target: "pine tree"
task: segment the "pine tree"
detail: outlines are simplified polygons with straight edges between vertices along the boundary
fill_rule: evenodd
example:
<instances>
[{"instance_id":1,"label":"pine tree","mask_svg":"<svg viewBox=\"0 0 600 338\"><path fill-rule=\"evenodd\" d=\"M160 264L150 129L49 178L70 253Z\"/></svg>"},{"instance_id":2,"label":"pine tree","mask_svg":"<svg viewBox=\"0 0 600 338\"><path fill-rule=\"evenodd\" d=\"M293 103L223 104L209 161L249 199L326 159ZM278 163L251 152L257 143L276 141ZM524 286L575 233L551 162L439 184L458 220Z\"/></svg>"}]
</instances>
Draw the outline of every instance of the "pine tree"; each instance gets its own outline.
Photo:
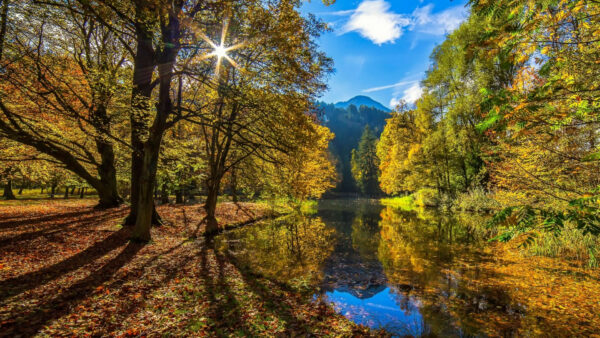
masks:
<instances>
[{"instance_id":1,"label":"pine tree","mask_svg":"<svg viewBox=\"0 0 600 338\"><path fill-rule=\"evenodd\" d=\"M360 190L364 194L375 194L379 193L378 180L378 172L379 162L376 151L377 145L377 139L371 128L367 125L365 128L357 149L352 149L351 165L352 175L356 182Z\"/></svg>"}]
</instances>

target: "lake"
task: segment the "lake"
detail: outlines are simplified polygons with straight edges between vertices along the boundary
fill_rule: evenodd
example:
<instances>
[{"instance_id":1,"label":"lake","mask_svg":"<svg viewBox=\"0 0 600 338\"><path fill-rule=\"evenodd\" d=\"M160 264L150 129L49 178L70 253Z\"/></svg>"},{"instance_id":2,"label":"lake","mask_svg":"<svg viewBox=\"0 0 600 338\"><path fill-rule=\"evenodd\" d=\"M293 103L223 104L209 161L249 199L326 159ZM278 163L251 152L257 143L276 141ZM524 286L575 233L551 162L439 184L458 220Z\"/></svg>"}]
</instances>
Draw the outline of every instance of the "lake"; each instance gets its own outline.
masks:
<instances>
[{"instance_id":1,"label":"lake","mask_svg":"<svg viewBox=\"0 0 600 338\"><path fill-rule=\"evenodd\" d=\"M309 215L291 215L275 220L225 233L217 239L217 246L228 253L246 267L261 274L313 294L314 300L331 303L340 313L357 323L378 329L382 328L396 336L510 336L528 334L537 335L544 331L549 317L533 310L516 296L518 288L509 283L511 276L498 272L505 262L490 251L485 226L487 215L441 213L430 210L408 211L382 205L376 199L320 200L317 210Z\"/></svg>"}]
</instances>

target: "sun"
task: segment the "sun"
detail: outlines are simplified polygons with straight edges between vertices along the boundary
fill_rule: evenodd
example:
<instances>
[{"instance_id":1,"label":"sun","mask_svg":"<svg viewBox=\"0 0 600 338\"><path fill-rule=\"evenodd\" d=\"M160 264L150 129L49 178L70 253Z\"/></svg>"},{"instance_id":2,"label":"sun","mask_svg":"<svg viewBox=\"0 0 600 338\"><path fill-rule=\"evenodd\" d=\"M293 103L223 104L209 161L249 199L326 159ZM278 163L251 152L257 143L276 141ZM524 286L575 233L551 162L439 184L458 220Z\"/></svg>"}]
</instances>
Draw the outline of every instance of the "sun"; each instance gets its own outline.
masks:
<instances>
[{"instance_id":1,"label":"sun","mask_svg":"<svg viewBox=\"0 0 600 338\"><path fill-rule=\"evenodd\" d=\"M240 42L227 46L226 46L225 42L227 37L227 33L229 25L229 21L227 18L223 23L220 42L214 42L200 30L196 30L196 34L203 40L211 47L212 47L212 51L206 54L199 56L200 60L216 57L215 77L219 77L221 66L224 60L225 61L235 68L238 68L238 64L234 60L228 53L246 46L244 42Z\"/></svg>"},{"instance_id":2,"label":"sun","mask_svg":"<svg viewBox=\"0 0 600 338\"><path fill-rule=\"evenodd\" d=\"M227 57L227 51L228 49L222 45L219 45L214 48L213 54L217 56L219 58Z\"/></svg>"}]
</instances>

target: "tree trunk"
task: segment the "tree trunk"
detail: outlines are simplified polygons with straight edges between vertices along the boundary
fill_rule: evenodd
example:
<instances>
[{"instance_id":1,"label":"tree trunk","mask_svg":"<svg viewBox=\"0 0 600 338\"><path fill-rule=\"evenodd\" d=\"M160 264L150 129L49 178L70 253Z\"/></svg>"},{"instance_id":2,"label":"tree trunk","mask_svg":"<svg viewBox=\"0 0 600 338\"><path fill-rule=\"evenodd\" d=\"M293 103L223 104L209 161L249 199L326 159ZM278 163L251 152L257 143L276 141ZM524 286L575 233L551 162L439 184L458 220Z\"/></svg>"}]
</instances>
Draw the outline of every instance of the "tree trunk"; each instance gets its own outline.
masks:
<instances>
[{"instance_id":1,"label":"tree trunk","mask_svg":"<svg viewBox=\"0 0 600 338\"><path fill-rule=\"evenodd\" d=\"M132 158L131 185L131 189L130 210L128 215L124 221L123 225L128 226L133 226L136 222L138 212L139 208L139 191L140 183L139 183L142 173L143 165L144 164L140 162L140 158L133 153ZM153 203L152 225L161 226L163 223L162 219L158 213Z\"/></svg>"},{"instance_id":2,"label":"tree trunk","mask_svg":"<svg viewBox=\"0 0 600 338\"><path fill-rule=\"evenodd\" d=\"M146 22L148 9L153 8L143 1L136 2L136 52L134 58L132 101L133 110L131 116L133 156L140 158L140 173L137 184L137 189L132 189L132 205L137 192L137 202L132 210L135 214L135 223L131 239L145 242L150 240L150 228L158 216L155 209L153 195L160 147L164 133L167 127L167 119L173 112L173 107L171 99L171 85L175 63L180 47L181 28L179 18L184 2L173 2L169 9L167 19L161 22L161 43L163 47L159 53L154 48L153 34ZM156 68L158 72L158 101L155 106L151 105L153 88L153 72ZM150 126L145 120L152 116L151 111L154 106L157 110ZM148 134L147 141L142 141L143 134ZM132 188L135 182L132 176Z\"/></svg>"},{"instance_id":3,"label":"tree trunk","mask_svg":"<svg viewBox=\"0 0 600 338\"><path fill-rule=\"evenodd\" d=\"M205 231L205 235L213 235L219 232L219 226L216 217L216 208L218 199L219 189L219 180L209 180L207 184L207 198L204 207L206 214L205 220L206 226Z\"/></svg>"},{"instance_id":4,"label":"tree trunk","mask_svg":"<svg viewBox=\"0 0 600 338\"><path fill-rule=\"evenodd\" d=\"M74 195L76 188L74 185L71 189L71 190L70 194L73 195Z\"/></svg>"},{"instance_id":5,"label":"tree trunk","mask_svg":"<svg viewBox=\"0 0 600 338\"><path fill-rule=\"evenodd\" d=\"M69 195L69 187L67 186L65 186L64 199L68 199Z\"/></svg>"},{"instance_id":6,"label":"tree trunk","mask_svg":"<svg viewBox=\"0 0 600 338\"><path fill-rule=\"evenodd\" d=\"M168 204L169 202L169 197L167 188L167 184L163 184L161 188L161 203L164 204Z\"/></svg>"},{"instance_id":7,"label":"tree trunk","mask_svg":"<svg viewBox=\"0 0 600 338\"><path fill-rule=\"evenodd\" d=\"M237 190L237 186L236 171L234 167L231 172L231 187L230 185L232 200L235 203L239 202L238 201Z\"/></svg>"},{"instance_id":8,"label":"tree trunk","mask_svg":"<svg viewBox=\"0 0 600 338\"><path fill-rule=\"evenodd\" d=\"M176 189L176 204L182 204L184 202L183 199L183 193L182 189L178 189L177 191Z\"/></svg>"},{"instance_id":9,"label":"tree trunk","mask_svg":"<svg viewBox=\"0 0 600 338\"><path fill-rule=\"evenodd\" d=\"M50 198L54 198L55 193L56 189L56 184L52 184L51 189Z\"/></svg>"},{"instance_id":10,"label":"tree trunk","mask_svg":"<svg viewBox=\"0 0 600 338\"><path fill-rule=\"evenodd\" d=\"M80 199L83 199L84 197L85 189L87 188L83 187L81 188L80 189Z\"/></svg>"},{"instance_id":11,"label":"tree trunk","mask_svg":"<svg viewBox=\"0 0 600 338\"><path fill-rule=\"evenodd\" d=\"M138 184L139 188L138 197L138 207L135 224L132 234L132 240L147 242L151 239L150 229L153 223L153 218L156 213L153 196L159 153L159 147L160 143L149 142L144 146L144 151L142 172Z\"/></svg>"},{"instance_id":12,"label":"tree trunk","mask_svg":"<svg viewBox=\"0 0 600 338\"><path fill-rule=\"evenodd\" d=\"M22 195L24 188L24 184L22 184L19 189L18 194L18 195Z\"/></svg>"},{"instance_id":13,"label":"tree trunk","mask_svg":"<svg viewBox=\"0 0 600 338\"><path fill-rule=\"evenodd\" d=\"M3 195L4 199L9 200L15 200L16 198L12 190L12 180L10 179L8 179L4 187L4 191Z\"/></svg>"},{"instance_id":14,"label":"tree trunk","mask_svg":"<svg viewBox=\"0 0 600 338\"><path fill-rule=\"evenodd\" d=\"M41 194L45 193L44 192L44 188L42 185L40 193Z\"/></svg>"}]
</instances>

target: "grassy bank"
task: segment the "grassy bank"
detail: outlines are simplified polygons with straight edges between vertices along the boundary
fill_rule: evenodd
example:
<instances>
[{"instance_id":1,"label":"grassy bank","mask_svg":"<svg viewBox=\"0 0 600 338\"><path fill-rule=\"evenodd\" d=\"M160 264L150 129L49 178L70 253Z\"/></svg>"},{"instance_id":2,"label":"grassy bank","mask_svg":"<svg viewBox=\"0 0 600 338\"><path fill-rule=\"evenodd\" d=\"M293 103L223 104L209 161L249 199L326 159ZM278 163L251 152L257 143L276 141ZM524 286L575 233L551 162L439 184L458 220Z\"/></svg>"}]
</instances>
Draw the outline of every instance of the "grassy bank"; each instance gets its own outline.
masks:
<instances>
[{"instance_id":1,"label":"grassy bank","mask_svg":"<svg viewBox=\"0 0 600 338\"><path fill-rule=\"evenodd\" d=\"M416 207L414 199L412 195L407 195L409 196L395 197L387 198L383 198L380 200L383 205L404 210L408 211L412 210Z\"/></svg>"},{"instance_id":2,"label":"grassy bank","mask_svg":"<svg viewBox=\"0 0 600 338\"><path fill-rule=\"evenodd\" d=\"M372 335L370 331L354 324L334 312L331 307L313 302L312 295L254 274L240 267L231 256L214 250L211 242L188 239L204 215L200 206L159 206L158 210L169 224L152 230L153 242L147 245L128 242L129 230L118 225L127 212L125 207L103 211L93 210L94 200L64 201L55 200L41 204L0 206L0 331L2 335L97 336L150 336L171 334L201 336L229 335L238 336L310 335L325 336ZM222 224L232 225L263 216L272 209L267 205L252 203L224 203L219 206L217 217Z\"/></svg>"}]
</instances>

